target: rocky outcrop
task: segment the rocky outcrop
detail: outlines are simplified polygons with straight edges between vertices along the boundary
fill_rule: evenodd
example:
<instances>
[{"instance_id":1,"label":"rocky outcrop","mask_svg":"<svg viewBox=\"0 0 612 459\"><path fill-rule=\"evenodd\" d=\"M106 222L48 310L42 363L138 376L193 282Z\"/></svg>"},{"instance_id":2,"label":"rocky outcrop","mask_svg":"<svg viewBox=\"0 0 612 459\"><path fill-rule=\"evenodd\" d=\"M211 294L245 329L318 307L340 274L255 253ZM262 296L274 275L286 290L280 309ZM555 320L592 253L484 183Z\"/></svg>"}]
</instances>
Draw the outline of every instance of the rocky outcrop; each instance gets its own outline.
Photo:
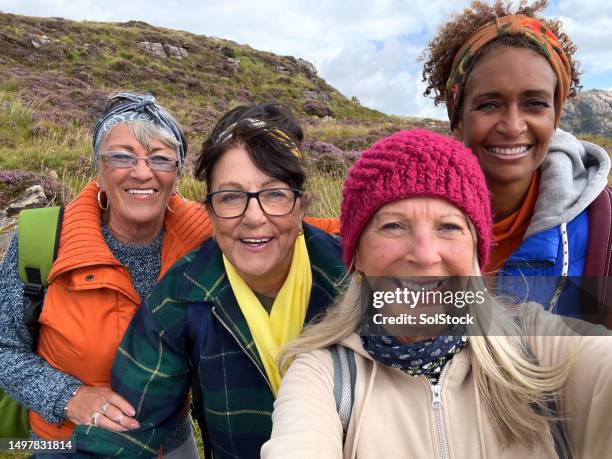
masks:
<instances>
[{"instance_id":1,"label":"rocky outcrop","mask_svg":"<svg viewBox=\"0 0 612 459\"><path fill-rule=\"evenodd\" d=\"M600 135L612 137L612 91L596 90L589 90L578 94L574 99L568 99L564 106L560 125L562 128L574 133Z\"/></svg>"},{"instance_id":2,"label":"rocky outcrop","mask_svg":"<svg viewBox=\"0 0 612 459\"><path fill-rule=\"evenodd\" d=\"M317 71L315 66L311 63L303 59L299 58L298 57L297 62L297 63L300 69L307 77L312 78L316 76L317 75Z\"/></svg>"},{"instance_id":3,"label":"rocky outcrop","mask_svg":"<svg viewBox=\"0 0 612 459\"><path fill-rule=\"evenodd\" d=\"M57 141L76 124L83 126L93 126L106 103L107 96L115 92L129 90L153 93L170 111L177 114L194 144L199 144L221 114L238 104L258 103L273 100L290 107L299 118L307 118L308 124L332 118L336 120L357 119L362 122L389 120L384 114L361 106L345 97L318 76L316 66L301 58L277 55L224 39L159 28L140 21L117 23L78 22L56 18L36 18L0 13L0 81L8 95L31 113L31 123L23 129L23 136L36 139L55 134L57 128L62 129ZM14 135L0 135L0 144L6 148L19 148L22 141ZM72 150L77 147L71 144L66 147Z\"/></svg>"},{"instance_id":4,"label":"rocky outcrop","mask_svg":"<svg viewBox=\"0 0 612 459\"><path fill-rule=\"evenodd\" d=\"M66 205L71 198L69 189L51 177L43 175L17 170L5 170L0 172L0 256L3 254L10 240L12 233L16 228L18 215L22 209L43 207L53 205Z\"/></svg>"},{"instance_id":5,"label":"rocky outcrop","mask_svg":"<svg viewBox=\"0 0 612 459\"><path fill-rule=\"evenodd\" d=\"M311 116L315 116L319 118L332 117L334 114L332 110L325 104L316 100L312 100L307 102L303 105L302 109L306 114Z\"/></svg>"},{"instance_id":6,"label":"rocky outcrop","mask_svg":"<svg viewBox=\"0 0 612 459\"><path fill-rule=\"evenodd\" d=\"M30 40L31 43L34 48L39 48L51 42L51 40L45 35L34 35Z\"/></svg>"},{"instance_id":7,"label":"rocky outcrop","mask_svg":"<svg viewBox=\"0 0 612 459\"><path fill-rule=\"evenodd\" d=\"M183 59L188 56L188 52L186 48L168 44L164 44L156 42L142 41L137 44L138 48L150 55L164 59L169 58Z\"/></svg>"},{"instance_id":8,"label":"rocky outcrop","mask_svg":"<svg viewBox=\"0 0 612 459\"><path fill-rule=\"evenodd\" d=\"M6 210L6 217L14 217L18 215L21 210L35 208L45 207L49 203L44 190L41 185L34 185L29 187L15 200L10 203Z\"/></svg>"}]
</instances>

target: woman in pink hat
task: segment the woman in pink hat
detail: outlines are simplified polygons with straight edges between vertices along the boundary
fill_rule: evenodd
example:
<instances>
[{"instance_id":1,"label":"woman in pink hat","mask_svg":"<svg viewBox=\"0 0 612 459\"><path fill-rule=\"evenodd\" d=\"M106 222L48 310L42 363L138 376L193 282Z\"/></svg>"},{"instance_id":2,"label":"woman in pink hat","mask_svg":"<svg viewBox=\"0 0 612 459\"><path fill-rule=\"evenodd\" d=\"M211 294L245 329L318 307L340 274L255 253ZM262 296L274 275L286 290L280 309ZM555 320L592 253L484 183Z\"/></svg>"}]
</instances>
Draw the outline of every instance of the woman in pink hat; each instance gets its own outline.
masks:
<instances>
[{"instance_id":1,"label":"woman in pink hat","mask_svg":"<svg viewBox=\"0 0 612 459\"><path fill-rule=\"evenodd\" d=\"M262 458L379 458L402 457L441 458L610 457L611 453L608 407L612 406L612 386L607 383L612 367L610 332L603 327L553 315L534 303L517 306L512 314L487 292L479 272L489 259L491 237L491 213L487 186L476 156L458 141L424 130L401 131L374 144L353 166L344 185L341 218L344 262L349 271L346 291L321 321L309 327L282 353L281 366L292 362L284 377L274 406L272 438L262 447ZM430 296L453 294L453 303L424 300ZM422 327L420 320L436 324ZM379 291L379 285L394 287Z\"/></svg>"}]
</instances>

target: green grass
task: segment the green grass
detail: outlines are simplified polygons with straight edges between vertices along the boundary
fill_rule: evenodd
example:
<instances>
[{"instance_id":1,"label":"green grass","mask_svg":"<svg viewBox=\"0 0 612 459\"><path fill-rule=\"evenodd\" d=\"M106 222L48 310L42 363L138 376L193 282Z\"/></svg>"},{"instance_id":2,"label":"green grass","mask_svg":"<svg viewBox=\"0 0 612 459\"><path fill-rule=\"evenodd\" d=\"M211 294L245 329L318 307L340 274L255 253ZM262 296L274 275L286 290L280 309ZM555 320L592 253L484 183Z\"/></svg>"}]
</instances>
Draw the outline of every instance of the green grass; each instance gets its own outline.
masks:
<instances>
[{"instance_id":1,"label":"green grass","mask_svg":"<svg viewBox=\"0 0 612 459\"><path fill-rule=\"evenodd\" d=\"M13 94L4 90L0 92L0 145L4 144L13 145L29 140L34 125L32 108L25 105Z\"/></svg>"},{"instance_id":2,"label":"green grass","mask_svg":"<svg viewBox=\"0 0 612 459\"><path fill-rule=\"evenodd\" d=\"M28 457L28 453L16 453L4 452L0 452L0 459L18 459Z\"/></svg>"}]
</instances>

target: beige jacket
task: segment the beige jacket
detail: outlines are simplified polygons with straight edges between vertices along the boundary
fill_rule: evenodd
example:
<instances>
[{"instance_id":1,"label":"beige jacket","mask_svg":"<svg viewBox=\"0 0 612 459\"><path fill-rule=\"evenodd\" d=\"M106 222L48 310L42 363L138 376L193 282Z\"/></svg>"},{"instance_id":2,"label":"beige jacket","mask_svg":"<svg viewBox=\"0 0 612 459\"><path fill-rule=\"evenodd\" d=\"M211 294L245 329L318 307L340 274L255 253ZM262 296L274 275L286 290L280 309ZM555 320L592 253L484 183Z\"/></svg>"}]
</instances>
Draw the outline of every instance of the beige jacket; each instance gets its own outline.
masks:
<instances>
[{"instance_id":1,"label":"beige jacket","mask_svg":"<svg viewBox=\"0 0 612 459\"><path fill-rule=\"evenodd\" d=\"M342 445L342 430L333 395L333 364L328 350L319 350L298 356L283 379L274 407L272 437L262 448L261 457L265 459L286 458L323 459L330 458L444 458L556 458L551 437L547 434L535 452L515 444L501 451L472 377L469 345L452 359L441 381L441 431L446 436L448 456L444 456L436 424L438 418L432 405L432 387L424 377L412 377L399 370L378 364L363 349L358 335L353 334L341 343L355 351L356 369L355 399L344 449ZM532 349L541 364L548 365L562 361L574 346L577 350L574 364L562 394L561 404L568 418L565 424L574 458L612 458L612 334L600 326L596 328L589 324L590 333L608 336L550 336L565 326L558 317L547 313L538 304L523 305L524 321Z\"/></svg>"}]
</instances>

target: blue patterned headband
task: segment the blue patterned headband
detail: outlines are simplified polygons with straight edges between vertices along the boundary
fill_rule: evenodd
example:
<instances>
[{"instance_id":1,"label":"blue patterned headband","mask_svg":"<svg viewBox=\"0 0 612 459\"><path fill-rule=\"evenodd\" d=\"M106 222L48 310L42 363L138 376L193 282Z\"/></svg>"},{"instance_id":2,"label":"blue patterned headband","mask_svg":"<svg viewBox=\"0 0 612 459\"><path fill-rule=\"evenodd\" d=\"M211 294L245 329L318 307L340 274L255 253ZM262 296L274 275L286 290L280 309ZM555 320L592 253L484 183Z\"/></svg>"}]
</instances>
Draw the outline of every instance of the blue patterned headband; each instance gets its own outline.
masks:
<instances>
[{"instance_id":1,"label":"blue patterned headband","mask_svg":"<svg viewBox=\"0 0 612 459\"><path fill-rule=\"evenodd\" d=\"M184 140L177 123L165 109L155 103L155 98L151 95L141 95L123 92L113 95L109 100L124 99L126 103L120 104L107 112L96 124L93 131L93 152L94 166L97 166L101 141L109 131L117 125L126 121L141 120L150 122L163 128L170 132L179 144L178 151L179 171L183 166L185 157Z\"/></svg>"}]
</instances>

